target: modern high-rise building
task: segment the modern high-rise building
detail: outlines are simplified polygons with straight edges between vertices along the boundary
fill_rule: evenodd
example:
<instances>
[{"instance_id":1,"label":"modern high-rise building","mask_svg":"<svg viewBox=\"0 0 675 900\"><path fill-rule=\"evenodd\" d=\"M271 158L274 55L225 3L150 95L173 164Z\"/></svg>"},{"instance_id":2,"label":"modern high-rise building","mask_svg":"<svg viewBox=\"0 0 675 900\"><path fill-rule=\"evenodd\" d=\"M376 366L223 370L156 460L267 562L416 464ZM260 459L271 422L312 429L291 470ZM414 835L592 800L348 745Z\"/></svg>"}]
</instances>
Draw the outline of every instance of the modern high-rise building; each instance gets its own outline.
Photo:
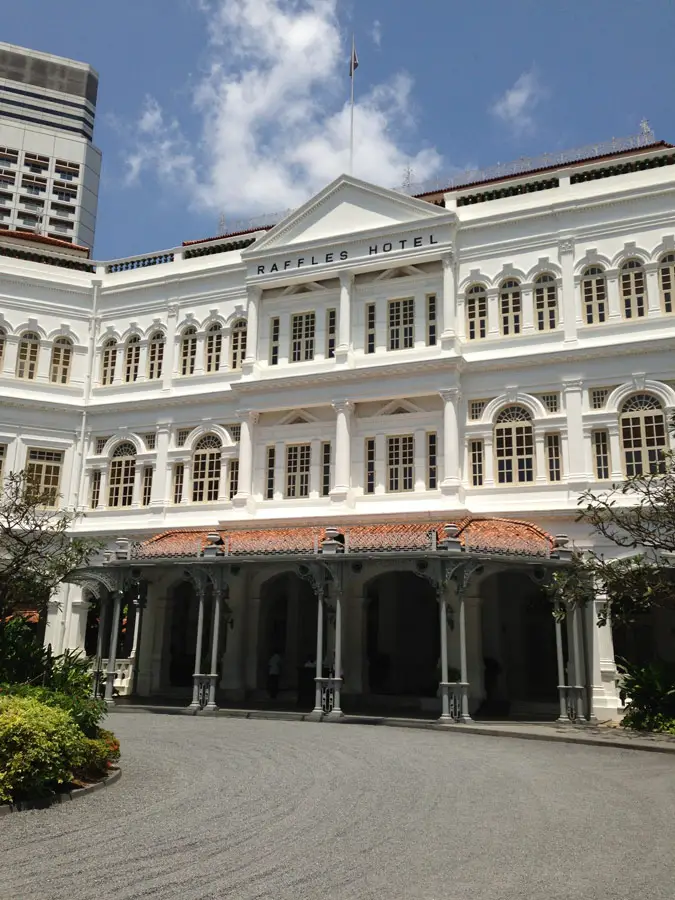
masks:
<instances>
[{"instance_id":1,"label":"modern high-rise building","mask_svg":"<svg viewBox=\"0 0 675 900\"><path fill-rule=\"evenodd\" d=\"M92 248L94 240L102 152L92 144L99 74L88 64L0 42L0 229L36 233Z\"/></svg>"}]
</instances>

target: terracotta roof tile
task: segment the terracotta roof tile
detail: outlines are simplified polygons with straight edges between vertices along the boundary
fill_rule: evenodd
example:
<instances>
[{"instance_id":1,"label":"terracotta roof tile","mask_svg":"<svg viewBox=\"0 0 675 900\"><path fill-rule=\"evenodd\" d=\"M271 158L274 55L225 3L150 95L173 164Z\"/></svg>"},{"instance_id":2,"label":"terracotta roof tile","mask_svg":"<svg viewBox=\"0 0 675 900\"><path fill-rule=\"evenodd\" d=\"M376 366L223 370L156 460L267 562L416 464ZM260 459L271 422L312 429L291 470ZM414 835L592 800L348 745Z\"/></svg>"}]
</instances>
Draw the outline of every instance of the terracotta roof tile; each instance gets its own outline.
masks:
<instances>
[{"instance_id":1,"label":"terracotta roof tile","mask_svg":"<svg viewBox=\"0 0 675 900\"><path fill-rule=\"evenodd\" d=\"M66 250L84 252L88 258L90 254L89 248L70 242L57 239L31 232L23 232L12 229L4 229L0 231L0 238L5 237L18 240L47 245Z\"/></svg>"},{"instance_id":2,"label":"terracotta roof tile","mask_svg":"<svg viewBox=\"0 0 675 900\"><path fill-rule=\"evenodd\" d=\"M553 545L552 537L532 523L502 518L480 518L468 517L459 523L459 540L467 550L483 553L548 557ZM322 526L295 526L286 528L242 529L218 530L227 554L233 556L306 555L315 553L326 536L326 529ZM443 537L443 523L425 521L421 522L390 524L349 525L338 528L344 536L348 551L361 553L380 552L422 551L431 548L431 533L435 531L439 540ZM211 532L203 529L182 529L162 533L143 543L138 550L138 559L198 557L208 542L207 535Z\"/></svg>"}]
</instances>

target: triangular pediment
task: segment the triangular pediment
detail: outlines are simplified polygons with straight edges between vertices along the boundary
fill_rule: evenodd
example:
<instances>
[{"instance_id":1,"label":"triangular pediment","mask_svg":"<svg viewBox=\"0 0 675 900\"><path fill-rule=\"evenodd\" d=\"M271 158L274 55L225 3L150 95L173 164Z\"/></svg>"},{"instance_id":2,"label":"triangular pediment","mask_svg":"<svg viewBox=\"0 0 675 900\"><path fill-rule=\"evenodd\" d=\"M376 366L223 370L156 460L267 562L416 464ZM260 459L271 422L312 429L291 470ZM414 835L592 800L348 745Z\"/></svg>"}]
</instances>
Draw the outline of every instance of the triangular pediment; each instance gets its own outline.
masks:
<instances>
[{"instance_id":1,"label":"triangular pediment","mask_svg":"<svg viewBox=\"0 0 675 900\"><path fill-rule=\"evenodd\" d=\"M379 187L347 175L342 175L304 205L290 214L247 250L243 251L242 257L254 257L278 247L337 239L360 232L394 227L408 223L431 221L447 215L446 210L425 201L413 198L399 192Z\"/></svg>"},{"instance_id":2,"label":"triangular pediment","mask_svg":"<svg viewBox=\"0 0 675 900\"><path fill-rule=\"evenodd\" d=\"M381 408L378 415L395 415L417 413L424 412L421 408L409 400L402 399L391 401Z\"/></svg>"},{"instance_id":3,"label":"triangular pediment","mask_svg":"<svg viewBox=\"0 0 675 900\"><path fill-rule=\"evenodd\" d=\"M316 422L317 420L315 416L303 409L295 409L285 414L277 424L282 425L310 424Z\"/></svg>"}]
</instances>

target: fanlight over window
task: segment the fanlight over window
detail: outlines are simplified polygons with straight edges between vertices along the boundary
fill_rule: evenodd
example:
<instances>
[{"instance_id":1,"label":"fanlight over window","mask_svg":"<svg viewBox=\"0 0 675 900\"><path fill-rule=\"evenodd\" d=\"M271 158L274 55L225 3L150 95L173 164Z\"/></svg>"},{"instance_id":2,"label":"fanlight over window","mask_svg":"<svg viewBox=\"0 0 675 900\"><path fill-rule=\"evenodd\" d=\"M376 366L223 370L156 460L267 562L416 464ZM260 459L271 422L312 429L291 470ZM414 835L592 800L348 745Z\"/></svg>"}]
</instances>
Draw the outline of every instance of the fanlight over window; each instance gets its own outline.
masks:
<instances>
[{"instance_id":1,"label":"fanlight over window","mask_svg":"<svg viewBox=\"0 0 675 900\"><path fill-rule=\"evenodd\" d=\"M37 370L40 338L36 332L25 332L20 339L18 350L16 373L17 378L28 380L34 380L37 374Z\"/></svg>"},{"instance_id":2,"label":"fanlight over window","mask_svg":"<svg viewBox=\"0 0 675 900\"><path fill-rule=\"evenodd\" d=\"M148 379L153 380L161 378L163 367L163 361L165 345L165 338L163 332L159 331L151 335L148 347Z\"/></svg>"},{"instance_id":3,"label":"fanlight over window","mask_svg":"<svg viewBox=\"0 0 675 900\"><path fill-rule=\"evenodd\" d=\"M190 326L183 331L181 339L180 369L181 375L190 375L194 373L197 347L197 332L196 327Z\"/></svg>"},{"instance_id":4,"label":"fanlight over window","mask_svg":"<svg viewBox=\"0 0 675 900\"><path fill-rule=\"evenodd\" d=\"M213 373L218 372L220 368L222 345L222 327L220 323L214 323L208 328L206 338L206 350L205 369L207 373Z\"/></svg>"},{"instance_id":5,"label":"fanlight over window","mask_svg":"<svg viewBox=\"0 0 675 900\"><path fill-rule=\"evenodd\" d=\"M621 267L620 285L623 308L623 314L625 318L644 317L646 312L645 277L643 266L639 260L632 259L625 262Z\"/></svg>"},{"instance_id":6,"label":"fanlight over window","mask_svg":"<svg viewBox=\"0 0 675 900\"><path fill-rule=\"evenodd\" d=\"M72 356L72 342L66 337L60 337L55 339L52 349L50 372L50 379L52 383L63 384L67 384L69 380L70 368Z\"/></svg>"},{"instance_id":7,"label":"fanlight over window","mask_svg":"<svg viewBox=\"0 0 675 900\"><path fill-rule=\"evenodd\" d=\"M499 484L526 483L534 481L534 455L532 422L529 411L523 407L515 405L507 407L500 412L496 420L494 437L495 457L497 468L497 479Z\"/></svg>"},{"instance_id":8,"label":"fanlight over window","mask_svg":"<svg viewBox=\"0 0 675 900\"><path fill-rule=\"evenodd\" d=\"M130 442L126 441L119 444L113 452L110 467L108 501L108 506L112 508L131 506L133 501L134 484L136 467L136 447Z\"/></svg>"},{"instance_id":9,"label":"fanlight over window","mask_svg":"<svg viewBox=\"0 0 675 900\"><path fill-rule=\"evenodd\" d=\"M658 398L646 393L639 393L627 399L621 409L620 422L625 471L627 476L661 473L665 471L663 452L667 447L667 436L664 412Z\"/></svg>"},{"instance_id":10,"label":"fanlight over window","mask_svg":"<svg viewBox=\"0 0 675 900\"><path fill-rule=\"evenodd\" d=\"M236 320L232 327L231 334L231 369L236 370L241 369L246 354L247 338L247 324L245 320Z\"/></svg>"},{"instance_id":11,"label":"fanlight over window","mask_svg":"<svg viewBox=\"0 0 675 900\"><path fill-rule=\"evenodd\" d=\"M584 318L585 324L596 324L605 322L607 317L607 290L604 270L598 266L590 266L585 269L582 277L581 288Z\"/></svg>"},{"instance_id":12,"label":"fanlight over window","mask_svg":"<svg viewBox=\"0 0 675 900\"><path fill-rule=\"evenodd\" d=\"M469 288L466 294L466 335L469 340L473 340L485 338L487 334L487 294L485 286L481 284L476 284Z\"/></svg>"},{"instance_id":13,"label":"fanlight over window","mask_svg":"<svg viewBox=\"0 0 675 900\"><path fill-rule=\"evenodd\" d=\"M209 434L202 437L196 444L193 460L193 481L192 502L198 502L217 501L220 487L222 443L216 435Z\"/></svg>"},{"instance_id":14,"label":"fanlight over window","mask_svg":"<svg viewBox=\"0 0 675 900\"><path fill-rule=\"evenodd\" d=\"M103 345L101 369L101 384L104 386L112 385L115 377L117 352L117 341L113 338L109 338Z\"/></svg>"},{"instance_id":15,"label":"fanlight over window","mask_svg":"<svg viewBox=\"0 0 675 900\"><path fill-rule=\"evenodd\" d=\"M538 331L547 331L554 330L558 324L558 311L557 290L555 277L547 272L536 277L534 284L536 326Z\"/></svg>"}]
</instances>

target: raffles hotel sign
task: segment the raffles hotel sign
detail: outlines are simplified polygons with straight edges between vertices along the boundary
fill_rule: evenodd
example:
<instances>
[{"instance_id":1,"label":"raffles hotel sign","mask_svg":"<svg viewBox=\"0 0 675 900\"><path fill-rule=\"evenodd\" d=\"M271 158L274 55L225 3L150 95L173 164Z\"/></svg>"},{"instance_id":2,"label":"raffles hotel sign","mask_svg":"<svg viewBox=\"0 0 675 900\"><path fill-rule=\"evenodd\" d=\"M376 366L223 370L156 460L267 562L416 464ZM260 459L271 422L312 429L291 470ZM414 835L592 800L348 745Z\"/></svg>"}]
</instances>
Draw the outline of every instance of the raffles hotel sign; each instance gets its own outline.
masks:
<instances>
[{"instance_id":1,"label":"raffles hotel sign","mask_svg":"<svg viewBox=\"0 0 675 900\"><path fill-rule=\"evenodd\" d=\"M327 251L317 251L277 262L255 263L256 275L265 275L287 271L292 271L313 266L326 265L354 258L383 255L398 251L431 246L440 243L435 233L426 233L405 238L380 241L365 244L357 249L361 252L351 253L346 249Z\"/></svg>"}]
</instances>

